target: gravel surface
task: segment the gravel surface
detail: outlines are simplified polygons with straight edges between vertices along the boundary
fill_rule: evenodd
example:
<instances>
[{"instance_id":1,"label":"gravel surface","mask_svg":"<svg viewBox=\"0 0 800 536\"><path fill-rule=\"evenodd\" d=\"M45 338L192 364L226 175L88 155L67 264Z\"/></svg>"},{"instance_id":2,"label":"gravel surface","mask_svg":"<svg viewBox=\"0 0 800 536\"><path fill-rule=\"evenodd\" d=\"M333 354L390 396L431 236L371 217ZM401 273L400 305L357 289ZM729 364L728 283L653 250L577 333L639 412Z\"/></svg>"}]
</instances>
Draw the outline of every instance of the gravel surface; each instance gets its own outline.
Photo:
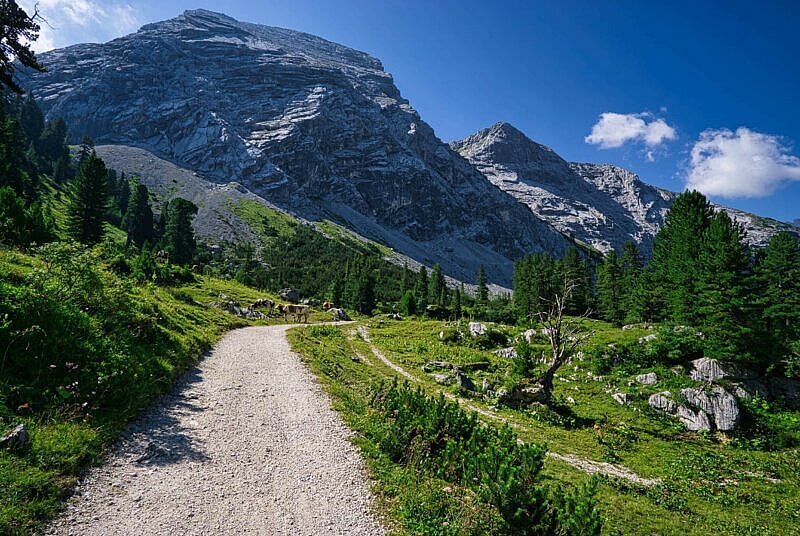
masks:
<instances>
[{"instance_id":1,"label":"gravel surface","mask_svg":"<svg viewBox=\"0 0 800 536\"><path fill-rule=\"evenodd\" d=\"M330 407L329 401L284 337L288 326L249 327L229 333L197 367L186 374L172 394L163 398L127 429L104 465L89 472L63 514L49 527L48 534L130 535L269 534L313 535L328 534L381 535L385 533L371 509L368 481L357 449L346 439L350 433Z\"/></svg>"}]
</instances>

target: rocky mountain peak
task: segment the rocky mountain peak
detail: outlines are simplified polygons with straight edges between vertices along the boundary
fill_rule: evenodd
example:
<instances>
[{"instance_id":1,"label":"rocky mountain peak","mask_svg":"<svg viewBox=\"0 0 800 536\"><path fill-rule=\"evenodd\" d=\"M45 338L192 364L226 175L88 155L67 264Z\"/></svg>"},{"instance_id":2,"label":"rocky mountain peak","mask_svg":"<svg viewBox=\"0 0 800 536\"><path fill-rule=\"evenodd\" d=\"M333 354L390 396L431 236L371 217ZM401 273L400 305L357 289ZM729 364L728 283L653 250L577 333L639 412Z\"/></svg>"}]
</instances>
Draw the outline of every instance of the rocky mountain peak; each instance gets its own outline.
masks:
<instances>
[{"instance_id":1,"label":"rocky mountain peak","mask_svg":"<svg viewBox=\"0 0 800 536\"><path fill-rule=\"evenodd\" d=\"M479 171L442 142L403 97L379 61L369 54L298 31L247 23L207 10L193 10L169 20L147 25L133 34L99 45L81 45L40 55L49 71L31 74L29 86L49 118L61 116L68 122L74 140L90 135L98 144L139 148L209 181L224 184L235 181L270 203L309 220L328 218L389 246L424 264L440 263L447 274L467 282L473 281L479 265L484 264L493 282L509 285L512 273L512 261L529 252L548 250L558 254L569 244L562 235L506 193L492 186ZM498 128L509 136L515 135L510 126Z\"/></svg>"}]
</instances>

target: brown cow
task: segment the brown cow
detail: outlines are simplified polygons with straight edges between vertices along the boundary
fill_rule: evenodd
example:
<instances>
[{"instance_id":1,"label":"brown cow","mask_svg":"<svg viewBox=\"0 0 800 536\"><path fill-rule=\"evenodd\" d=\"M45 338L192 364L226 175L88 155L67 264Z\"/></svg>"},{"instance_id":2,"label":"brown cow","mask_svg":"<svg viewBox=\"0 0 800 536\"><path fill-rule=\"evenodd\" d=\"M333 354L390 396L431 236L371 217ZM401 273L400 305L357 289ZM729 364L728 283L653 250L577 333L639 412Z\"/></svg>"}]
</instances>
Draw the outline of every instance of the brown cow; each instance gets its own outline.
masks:
<instances>
[{"instance_id":1,"label":"brown cow","mask_svg":"<svg viewBox=\"0 0 800 536\"><path fill-rule=\"evenodd\" d=\"M307 305L283 304L278 306L278 311L284 315L284 320L288 322L288 316L293 316L295 321L299 322L302 317L304 323L308 323L310 312L310 307Z\"/></svg>"},{"instance_id":2,"label":"brown cow","mask_svg":"<svg viewBox=\"0 0 800 536\"><path fill-rule=\"evenodd\" d=\"M267 310L267 314L270 315L275 307L275 302L270 299L262 298L257 300L251 304L250 309L263 308Z\"/></svg>"},{"instance_id":3,"label":"brown cow","mask_svg":"<svg viewBox=\"0 0 800 536\"><path fill-rule=\"evenodd\" d=\"M334 303L332 301L326 300L323 304L323 308L326 312L334 307Z\"/></svg>"}]
</instances>

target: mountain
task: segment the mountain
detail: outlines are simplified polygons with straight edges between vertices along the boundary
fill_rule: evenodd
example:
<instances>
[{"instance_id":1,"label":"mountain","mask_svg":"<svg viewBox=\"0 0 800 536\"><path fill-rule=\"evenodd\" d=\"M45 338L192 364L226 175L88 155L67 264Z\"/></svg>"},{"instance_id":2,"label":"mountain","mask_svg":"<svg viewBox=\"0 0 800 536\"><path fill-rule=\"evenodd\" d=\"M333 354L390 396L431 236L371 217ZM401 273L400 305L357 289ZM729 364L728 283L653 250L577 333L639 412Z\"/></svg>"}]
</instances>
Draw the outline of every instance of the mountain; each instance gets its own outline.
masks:
<instances>
[{"instance_id":1,"label":"mountain","mask_svg":"<svg viewBox=\"0 0 800 536\"><path fill-rule=\"evenodd\" d=\"M30 73L26 85L40 102L48 118L64 117L76 142L86 134L100 144L139 148L216 184L237 183L256 196L307 220L331 219L425 264L441 263L446 274L471 282L480 264L485 264L491 281L510 284L514 260L529 252L546 250L558 254L570 244L567 239L507 193L492 186L479 171L441 140L402 96L378 60L366 54L314 36L290 30L246 23L209 11L195 9L170 20L144 26L138 32L103 44L81 44L39 55L46 73ZM124 172L125 160L114 162Z\"/></svg>"},{"instance_id":2,"label":"mountain","mask_svg":"<svg viewBox=\"0 0 800 536\"><path fill-rule=\"evenodd\" d=\"M496 187L510 194L560 231L601 251L618 250L630 239L638 244L643 252L649 253L655 236L677 194L645 183L633 172L613 165L567 162L550 148L533 141L509 123L500 122L450 145L478 169ZM780 230L790 230L791 226L778 221L760 217L731 208L719 206L744 226L748 240L752 245L763 246L774 233Z\"/></svg>"}]
</instances>

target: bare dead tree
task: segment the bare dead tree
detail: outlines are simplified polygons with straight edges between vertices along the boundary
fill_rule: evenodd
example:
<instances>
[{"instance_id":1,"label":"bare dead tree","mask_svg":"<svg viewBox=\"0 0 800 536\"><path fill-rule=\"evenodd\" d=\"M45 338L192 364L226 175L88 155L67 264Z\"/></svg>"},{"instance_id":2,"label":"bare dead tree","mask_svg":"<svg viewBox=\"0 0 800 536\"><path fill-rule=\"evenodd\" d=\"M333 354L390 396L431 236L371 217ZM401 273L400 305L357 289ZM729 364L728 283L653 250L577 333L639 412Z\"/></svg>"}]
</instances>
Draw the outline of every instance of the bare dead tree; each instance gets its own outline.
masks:
<instances>
[{"instance_id":1,"label":"bare dead tree","mask_svg":"<svg viewBox=\"0 0 800 536\"><path fill-rule=\"evenodd\" d=\"M546 372L536 381L541 389L538 394L538 398L544 403L549 403L552 395L554 375L559 368L570 362L577 349L588 339L592 336L593 332L586 327L585 321L590 315L589 310L579 317L565 317L566 306L577 286L576 281L565 277L563 287L560 292L556 292L552 300L547 304L546 308L536 314L543 327L551 347L552 354Z\"/></svg>"}]
</instances>

